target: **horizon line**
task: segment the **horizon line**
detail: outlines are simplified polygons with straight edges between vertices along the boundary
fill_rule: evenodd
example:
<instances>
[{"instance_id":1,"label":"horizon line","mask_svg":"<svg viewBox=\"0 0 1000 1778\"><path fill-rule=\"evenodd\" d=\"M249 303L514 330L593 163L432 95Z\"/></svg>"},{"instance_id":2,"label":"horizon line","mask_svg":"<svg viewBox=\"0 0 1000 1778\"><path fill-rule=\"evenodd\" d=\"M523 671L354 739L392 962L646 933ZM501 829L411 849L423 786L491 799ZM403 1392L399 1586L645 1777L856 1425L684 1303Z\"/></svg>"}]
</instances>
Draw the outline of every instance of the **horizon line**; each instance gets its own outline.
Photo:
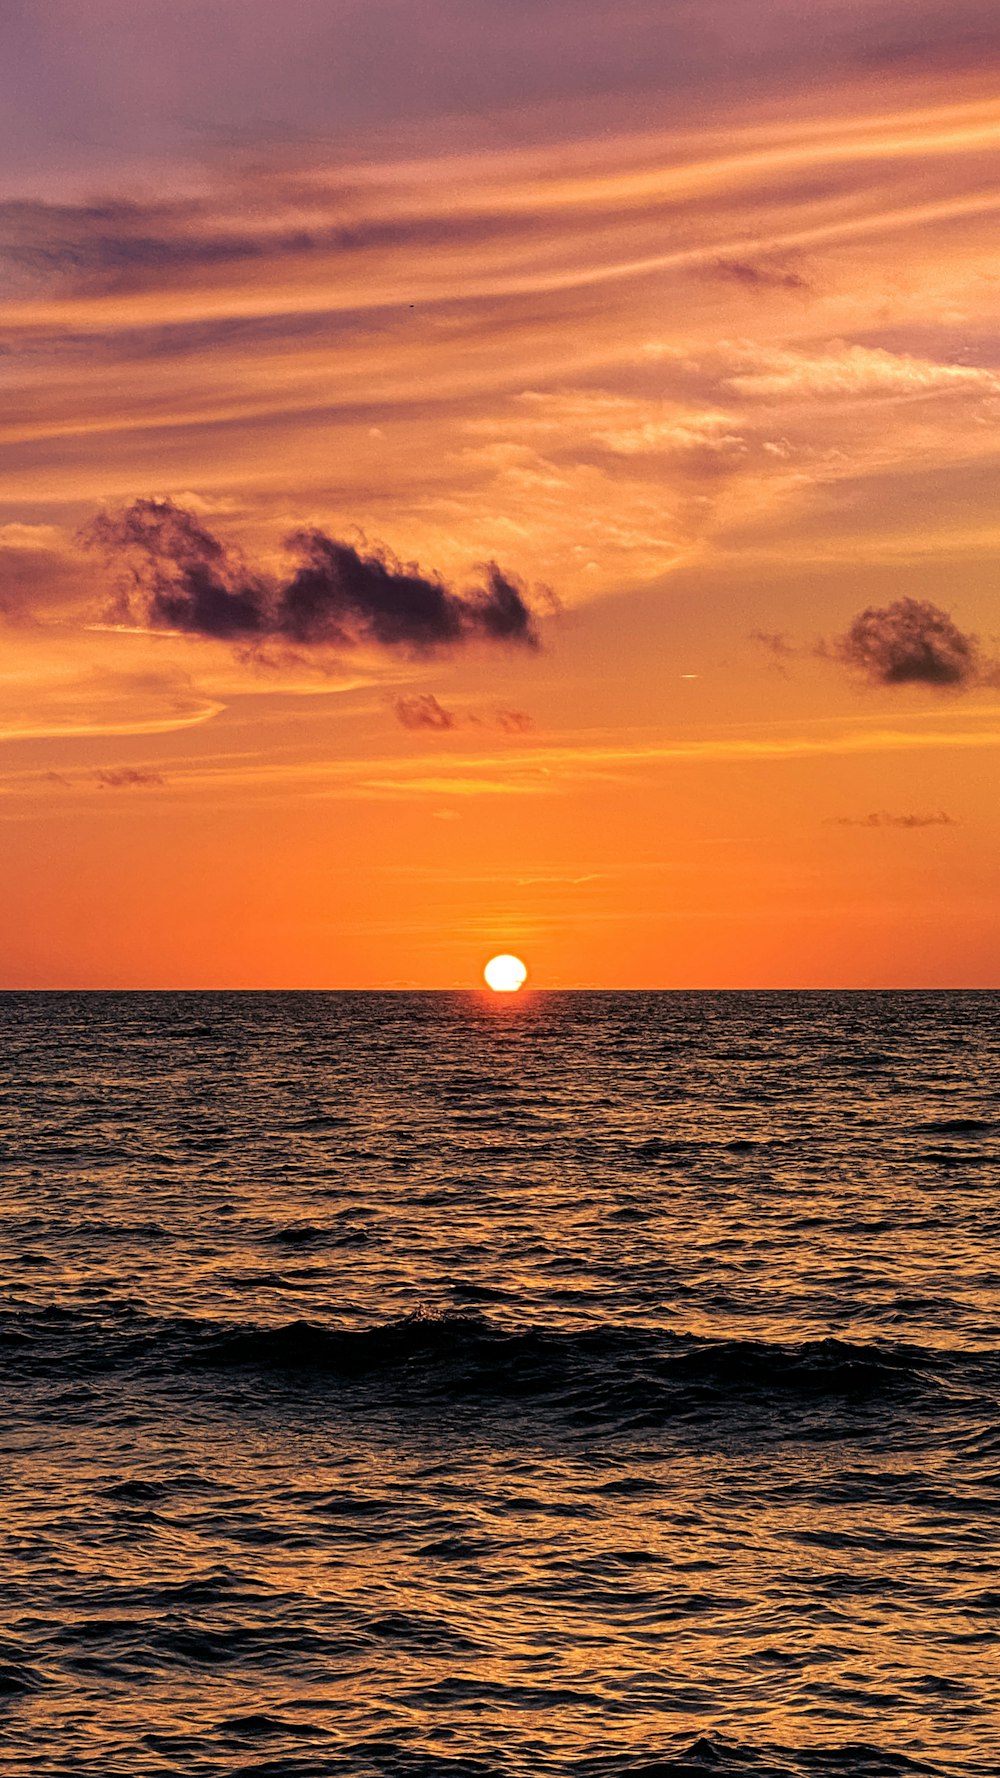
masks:
<instances>
[{"instance_id":1,"label":"horizon line","mask_svg":"<svg viewBox=\"0 0 1000 1778\"><path fill-rule=\"evenodd\" d=\"M657 985L624 987L553 984L500 993L485 986L302 987L298 986L73 986L0 986L0 996L56 994L63 995L239 994L360 995L466 995L506 1004L540 995L573 994L639 995L652 994L700 995L780 994L1000 994L999 984L905 985L891 984L802 986L667 986Z\"/></svg>"}]
</instances>

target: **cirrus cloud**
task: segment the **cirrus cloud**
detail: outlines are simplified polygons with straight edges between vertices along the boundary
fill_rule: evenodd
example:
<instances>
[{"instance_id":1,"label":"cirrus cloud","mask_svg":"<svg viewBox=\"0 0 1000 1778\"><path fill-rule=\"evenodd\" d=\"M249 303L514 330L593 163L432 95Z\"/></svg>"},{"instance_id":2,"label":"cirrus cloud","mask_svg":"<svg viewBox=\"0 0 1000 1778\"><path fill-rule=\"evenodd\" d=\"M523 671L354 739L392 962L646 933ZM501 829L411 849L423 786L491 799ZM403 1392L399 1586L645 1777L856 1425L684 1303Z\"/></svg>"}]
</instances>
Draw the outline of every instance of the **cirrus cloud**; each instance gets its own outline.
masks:
<instances>
[{"instance_id":1,"label":"cirrus cloud","mask_svg":"<svg viewBox=\"0 0 1000 1778\"><path fill-rule=\"evenodd\" d=\"M96 770L93 775L100 788L131 789L161 786L166 782L160 773L150 769L126 766L115 768L104 768Z\"/></svg>"},{"instance_id":2,"label":"cirrus cloud","mask_svg":"<svg viewBox=\"0 0 1000 1778\"><path fill-rule=\"evenodd\" d=\"M892 828L907 830L916 830L935 827L958 825L953 817L943 810L935 813L892 813L884 810L871 812L865 816L843 816L830 818L827 824L843 827L856 827L865 829Z\"/></svg>"},{"instance_id":3,"label":"cirrus cloud","mask_svg":"<svg viewBox=\"0 0 1000 1778\"><path fill-rule=\"evenodd\" d=\"M773 399L856 398L923 396L973 390L995 395L1000 389L1000 378L992 371L978 366L926 360L866 345L837 341L818 352L773 349L755 353L746 367L728 377L728 385L742 394Z\"/></svg>"}]
</instances>

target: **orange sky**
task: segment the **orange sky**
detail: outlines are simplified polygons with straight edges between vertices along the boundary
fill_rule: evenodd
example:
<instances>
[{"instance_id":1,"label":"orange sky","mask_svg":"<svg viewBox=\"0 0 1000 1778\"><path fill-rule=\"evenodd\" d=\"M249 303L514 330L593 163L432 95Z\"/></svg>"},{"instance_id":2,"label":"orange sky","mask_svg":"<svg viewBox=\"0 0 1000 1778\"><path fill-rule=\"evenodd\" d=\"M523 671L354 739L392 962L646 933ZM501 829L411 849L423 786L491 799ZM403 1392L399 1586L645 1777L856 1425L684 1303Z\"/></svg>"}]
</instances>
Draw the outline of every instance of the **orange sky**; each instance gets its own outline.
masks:
<instances>
[{"instance_id":1,"label":"orange sky","mask_svg":"<svg viewBox=\"0 0 1000 1778\"><path fill-rule=\"evenodd\" d=\"M261 6L207 3L193 47L178 9L153 0L140 24L113 0L78 14L45 0L12 12L3 64L16 116L1 147L0 456L0 986L372 987L473 985L493 950L520 952L538 986L998 986L996 766L1000 752L998 214L1000 32L989 9L910 7L708 5L611 9L553 0L491 12L438 0L357 8L292 0L278 47ZM346 619L341 584L323 583L325 626L293 631L286 613L304 527L345 543L364 585ZM417 564L455 633L390 635L370 604L379 547L394 600L400 565ZM200 559L86 543L99 513L116 529L139 500L180 515ZM541 646L495 634L483 603L493 561L530 605ZM191 614L205 574L224 623Z\"/></svg>"}]
</instances>

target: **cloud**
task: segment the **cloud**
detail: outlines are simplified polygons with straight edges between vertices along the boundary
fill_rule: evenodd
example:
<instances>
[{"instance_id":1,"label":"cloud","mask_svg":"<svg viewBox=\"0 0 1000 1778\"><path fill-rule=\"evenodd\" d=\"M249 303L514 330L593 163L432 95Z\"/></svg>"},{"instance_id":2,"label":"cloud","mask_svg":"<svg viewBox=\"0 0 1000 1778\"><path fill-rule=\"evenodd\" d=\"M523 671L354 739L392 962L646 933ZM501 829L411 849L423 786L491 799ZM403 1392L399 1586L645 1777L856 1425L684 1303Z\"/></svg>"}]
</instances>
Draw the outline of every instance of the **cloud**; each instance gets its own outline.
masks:
<instances>
[{"instance_id":1,"label":"cloud","mask_svg":"<svg viewBox=\"0 0 1000 1778\"><path fill-rule=\"evenodd\" d=\"M502 708L496 711L495 718L498 727L506 733L525 733L534 727L533 719L528 713L522 710Z\"/></svg>"},{"instance_id":2,"label":"cloud","mask_svg":"<svg viewBox=\"0 0 1000 1778\"><path fill-rule=\"evenodd\" d=\"M891 490L837 509L837 526L909 526L909 477L984 461L996 447L989 354L994 184L988 170L1000 133L1000 107L948 84L936 112L923 90L854 91L834 69L800 116L738 107L721 136L712 119L644 121L623 107L563 120L551 140L526 124L461 147L452 127L429 143L376 139L343 156L307 136L209 160L199 174L143 180L125 170L106 182L34 182L0 210L0 251L10 272L4 315L6 493L29 516L73 516L155 487L224 538L269 516L275 541L306 512L335 537L347 512L371 538L406 539L406 551L453 582L468 563L495 557L565 589L572 605L633 587L753 534L760 548L811 547L797 528L822 523L833 484L897 474ZM912 389L916 377L943 391L882 427L876 409ZM733 388L728 376L777 378L787 397ZM235 504L224 519L185 497L191 487ZM21 608L49 599L49 581L6 595ZM803 273L823 292L818 311L786 283ZM767 310L767 327L748 343L747 308Z\"/></svg>"},{"instance_id":3,"label":"cloud","mask_svg":"<svg viewBox=\"0 0 1000 1778\"><path fill-rule=\"evenodd\" d=\"M9 164L83 163L88 177L122 149L143 159L188 148L194 128L227 142L303 133L325 139L389 124L444 134L465 113L464 135L483 135L493 108L511 106L508 134L545 101L580 101L594 107L601 93L619 94L643 118L667 113L683 121L705 109L706 94L735 87L758 99L761 91L812 93L830 69L875 66L882 76L900 61L922 68L942 58L984 68L996 57L998 29L994 0L906 0L827 0L807 10L799 0L770 0L768 7L724 0L623 0L610 22L606 0L512 0L505 6L470 6L467 0L373 0L366 6L331 5L329 0L214 0L206 6L178 5L175 0L99 0L23 0L3 7L6 54L0 62L0 153Z\"/></svg>"},{"instance_id":4,"label":"cloud","mask_svg":"<svg viewBox=\"0 0 1000 1778\"><path fill-rule=\"evenodd\" d=\"M140 178L134 151L119 174L24 185L25 197L0 208L0 242L11 255L4 321L6 497L28 517L77 516L140 491L166 492L223 539L268 522L275 542L306 513L336 538L343 513L460 586L465 564L493 557L564 588L572 605L622 591L733 547L809 553L824 522L824 551L877 524L885 551L912 537L912 478L988 462L996 446L990 359L995 182L989 168L1000 133L1000 107L947 81L941 94L873 87L860 94L832 67L802 113L738 106L721 134L711 116L639 118L623 106L563 119L551 138L524 117L510 133L476 123L476 152L453 133L405 146L393 132L340 155L322 140L261 141L258 152L211 156L199 172ZM21 609L50 603L48 577L26 594L22 562L7 598ZM765 287L805 273L824 297L814 312L801 291ZM788 396L732 387L728 376L778 379ZM233 503L225 518L185 497L191 487ZM964 547L950 519L924 548ZM606 391L574 412L562 391ZM903 403L920 378L942 393ZM889 399L899 411L888 428L877 411ZM67 593L87 594L79 565Z\"/></svg>"},{"instance_id":5,"label":"cloud","mask_svg":"<svg viewBox=\"0 0 1000 1778\"><path fill-rule=\"evenodd\" d=\"M833 642L834 656L862 673L872 684L887 686L916 684L942 688L967 686L980 677L979 654L976 638L960 631L950 616L932 603L906 597L883 608L867 608L854 619L846 633Z\"/></svg>"},{"instance_id":6,"label":"cloud","mask_svg":"<svg viewBox=\"0 0 1000 1778\"><path fill-rule=\"evenodd\" d=\"M0 716L0 740L159 734L201 725L220 713L224 706L216 698L194 686L185 674L171 666L149 664L132 671L113 669L82 659L74 638L52 626L40 626L27 634L28 646L18 647L14 674L7 679Z\"/></svg>"},{"instance_id":7,"label":"cloud","mask_svg":"<svg viewBox=\"0 0 1000 1778\"><path fill-rule=\"evenodd\" d=\"M93 775L98 784L103 788L143 788L163 785L165 781L159 773L148 769L130 767L98 769Z\"/></svg>"},{"instance_id":8,"label":"cloud","mask_svg":"<svg viewBox=\"0 0 1000 1778\"><path fill-rule=\"evenodd\" d=\"M62 533L53 525L10 522L0 525L0 549L14 552L41 553L58 550L63 543Z\"/></svg>"},{"instance_id":9,"label":"cloud","mask_svg":"<svg viewBox=\"0 0 1000 1778\"><path fill-rule=\"evenodd\" d=\"M140 789L162 786L167 782L159 772L145 767L119 767L99 768L88 774L74 776L52 769L40 774L40 782L75 790L85 788L88 782L97 784L100 789Z\"/></svg>"},{"instance_id":10,"label":"cloud","mask_svg":"<svg viewBox=\"0 0 1000 1778\"><path fill-rule=\"evenodd\" d=\"M452 730L456 725L456 716L443 707L432 693L401 698L396 700L393 707L398 721L407 729L427 729L439 731Z\"/></svg>"},{"instance_id":11,"label":"cloud","mask_svg":"<svg viewBox=\"0 0 1000 1778\"><path fill-rule=\"evenodd\" d=\"M728 385L744 395L796 399L848 397L855 398L925 396L956 391L978 390L989 395L1000 391L1000 380L994 372L976 366L926 360L880 348L835 341L819 353L772 349L756 354L747 368L727 378Z\"/></svg>"},{"instance_id":12,"label":"cloud","mask_svg":"<svg viewBox=\"0 0 1000 1778\"><path fill-rule=\"evenodd\" d=\"M497 708L488 716L469 711L463 716L444 708L433 694L421 694L408 697L400 697L394 702L393 707L397 720L405 727L413 730L452 731L461 724L476 727L495 727L508 734L525 734L534 727L533 718L523 710L507 708Z\"/></svg>"},{"instance_id":13,"label":"cloud","mask_svg":"<svg viewBox=\"0 0 1000 1778\"><path fill-rule=\"evenodd\" d=\"M718 258L708 267L709 272L716 277L742 286L751 290L778 289L808 291L811 287L807 280L798 273L739 259Z\"/></svg>"},{"instance_id":14,"label":"cloud","mask_svg":"<svg viewBox=\"0 0 1000 1778\"><path fill-rule=\"evenodd\" d=\"M480 584L462 591L379 548L365 552L316 528L298 530L286 540L286 548L298 566L284 580L250 568L237 551L220 541L195 514L170 500L138 499L121 513L98 515L83 535L123 572L114 617L121 623L252 645L283 640L292 646L346 649L366 645L418 655L477 641L536 647L540 638L523 586L494 562L483 565Z\"/></svg>"},{"instance_id":15,"label":"cloud","mask_svg":"<svg viewBox=\"0 0 1000 1778\"><path fill-rule=\"evenodd\" d=\"M944 811L928 814L896 814L882 811L870 813L863 817L842 816L830 819L826 824L844 827L918 829L939 826L957 826L955 819Z\"/></svg>"},{"instance_id":16,"label":"cloud","mask_svg":"<svg viewBox=\"0 0 1000 1778\"><path fill-rule=\"evenodd\" d=\"M441 580L424 575L415 565L404 566L386 552L363 555L351 545L332 539L318 529L295 533L287 546L301 557L301 566L281 592L275 612L275 633L301 644L328 643L342 648L366 641L381 647L421 652L477 639L537 646L537 632L522 589L493 562L484 567L484 585L458 595Z\"/></svg>"},{"instance_id":17,"label":"cloud","mask_svg":"<svg viewBox=\"0 0 1000 1778\"><path fill-rule=\"evenodd\" d=\"M139 499L119 515L100 514L85 531L84 540L101 548L109 559L121 564L127 572L113 615L123 622L147 627L171 629L221 639L243 639L268 633L264 618L269 592L267 582L254 574L190 512L169 500Z\"/></svg>"}]
</instances>

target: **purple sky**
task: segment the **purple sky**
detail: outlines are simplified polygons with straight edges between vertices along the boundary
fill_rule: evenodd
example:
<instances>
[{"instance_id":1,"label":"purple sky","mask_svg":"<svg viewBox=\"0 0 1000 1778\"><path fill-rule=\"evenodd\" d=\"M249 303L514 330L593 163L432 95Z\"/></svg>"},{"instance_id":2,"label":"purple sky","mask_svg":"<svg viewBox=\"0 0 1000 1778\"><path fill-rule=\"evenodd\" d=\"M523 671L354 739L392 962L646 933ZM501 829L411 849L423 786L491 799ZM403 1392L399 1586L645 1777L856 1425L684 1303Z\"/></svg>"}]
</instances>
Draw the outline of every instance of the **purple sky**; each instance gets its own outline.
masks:
<instances>
[{"instance_id":1,"label":"purple sky","mask_svg":"<svg viewBox=\"0 0 1000 1778\"><path fill-rule=\"evenodd\" d=\"M794 86L800 95L848 70L876 80L897 68L988 63L1000 49L1000 18L991 0L909 0L823 0L617 0L457 0L153 0L8 0L0 6L0 167L11 195L57 171L73 183L126 176L146 159L205 154L221 144L330 135L340 140L355 131L467 119L470 142L483 129L515 133L519 114L550 102L604 102L609 95L631 96L631 120L662 124L671 106L697 121L725 115L726 105L750 89L773 93ZM482 113L506 113L486 125Z\"/></svg>"}]
</instances>

